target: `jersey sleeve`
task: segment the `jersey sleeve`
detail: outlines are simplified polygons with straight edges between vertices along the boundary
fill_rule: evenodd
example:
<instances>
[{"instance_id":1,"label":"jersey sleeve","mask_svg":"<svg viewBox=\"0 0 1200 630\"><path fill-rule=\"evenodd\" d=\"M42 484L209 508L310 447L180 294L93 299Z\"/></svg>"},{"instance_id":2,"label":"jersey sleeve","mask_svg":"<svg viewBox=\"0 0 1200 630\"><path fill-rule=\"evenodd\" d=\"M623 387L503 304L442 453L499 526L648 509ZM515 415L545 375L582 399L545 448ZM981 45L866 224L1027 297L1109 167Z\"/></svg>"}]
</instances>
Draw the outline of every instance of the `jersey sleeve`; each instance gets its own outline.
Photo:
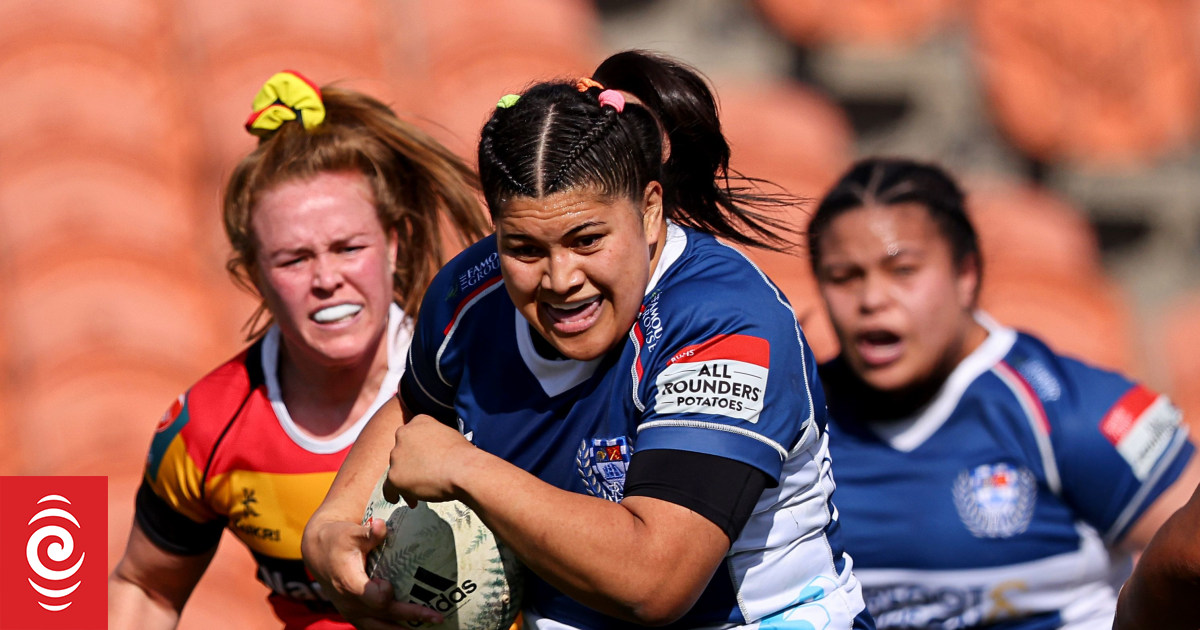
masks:
<instances>
[{"instance_id":1,"label":"jersey sleeve","mask_svg":"<svg viewBox=\"0 0 1200 630\"><path fill-rule=\"evenodd\" d=\"M452 426L456 420L454 402L461 371L459 359L465 348L461 342L460 322L464 313L483 296L502 287L499 274L498 256L494 237L488 237L466 249L438 272L424 296L406 362L406 368L400 380L398 395L409 411L430 415Z\"/></svg>"},{"instance_id":2,"label":"jersey sleeve","mask_svg":"<svg viewBox=\"0 0 1200 630\"><path fill-rule=\"evenodd\" d=\"M636 366L641 420L637 430L637 450L670 449L694 451L742 462L763 471L774 484L779 478L783 462L813 420L813 386L816 368L791 311L768 281L753 273L713 275L652 295L639 319L635 333L645 338Z\"/></svg>"},{"instance_id":3,"label":"jersey sleeve","mask_svg":"<svg viewBox=\"0 0 1200 630\"><path fill-rule=\"evenodd\" d=\"M1109 544L1120 540L1128 529L1163 492L1175 482L1194 452L1180 412L1167 397L1116 374L1097 369L1070 359L1060 359L1063 377L1059 399L1047 402L1051 442L1061 478L1063 497L1085 521L1097 528Z\"/></svg>"},{"instance_id":4,"label":"jersey sleeve","mask_svg":"<svg viewBox=\"0 0 1200 630\"><path fill-rule=\"evenodd\" d=\"M135 520L151 541L164 550L181 555L195 555L211 550L219 541L226 519L213 511L205 499L203 470L206 462L196 462L194 453L188 450L185 429L191 419L187 393L175 401L160 420L152 442L135 504Z\"/></svg>"}]
</instances>

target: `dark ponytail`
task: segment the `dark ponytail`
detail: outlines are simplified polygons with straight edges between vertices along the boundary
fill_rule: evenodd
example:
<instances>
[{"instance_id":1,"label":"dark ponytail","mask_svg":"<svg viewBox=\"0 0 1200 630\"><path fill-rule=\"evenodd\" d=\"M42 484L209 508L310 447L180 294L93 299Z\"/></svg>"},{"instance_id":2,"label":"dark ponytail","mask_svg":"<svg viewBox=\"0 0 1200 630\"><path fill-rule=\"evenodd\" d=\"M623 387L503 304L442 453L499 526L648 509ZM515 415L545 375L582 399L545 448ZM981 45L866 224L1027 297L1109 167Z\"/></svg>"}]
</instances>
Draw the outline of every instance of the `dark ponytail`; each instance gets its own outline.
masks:
<instances>
[{"instance_id":1,"label":"dark ponytail","mask_svg":"<svg viewBox=\"0 0 1200 630\"><path fill-rule=\"evenodd\" d=\"M669 156L663 167L664 204L668 219L746 245L776 249L788 245L789 236L796 237L796 231L783 220L752 208L783 207L799 204L799 198L761 193L763 180L744 176L729 170L730 149L721 129L715 97L704 78L694 69L676 60L646 51L634 50L613 54L596 69L593 78L607 87L632 93L653 112L667 136Z\"/></svg>"},{"instance_id":2,"label":"dark ponytail","mask_svg":"<svg viewBox=\"0 0 1200 630\"><path fill-rule=\"evenodd\" d=\"M600 194L639 199L647 184L657 180L664 188L664 211L671 220L740 244L778 249L786 247L797 233L784 219L770 216L759 209L796 205L796 197L760 193L760 180L729 174L730 149L720 129L715 99L705 80L696 71L676 61L639 50L615 54L600 65L593 77L606 88L623 91L637 97L620 111L599 105L600 88L592 87L583 92L565 82L540 83L526 91L514 105L497 108L483 130L479 148L480 177L489 208L494 218L504 201L514 196L539 197L570 189L590 189ZM662 146L665 134L669 147ZM670 153L664 164L664 150Z\"/></svg>"}]
</instances>

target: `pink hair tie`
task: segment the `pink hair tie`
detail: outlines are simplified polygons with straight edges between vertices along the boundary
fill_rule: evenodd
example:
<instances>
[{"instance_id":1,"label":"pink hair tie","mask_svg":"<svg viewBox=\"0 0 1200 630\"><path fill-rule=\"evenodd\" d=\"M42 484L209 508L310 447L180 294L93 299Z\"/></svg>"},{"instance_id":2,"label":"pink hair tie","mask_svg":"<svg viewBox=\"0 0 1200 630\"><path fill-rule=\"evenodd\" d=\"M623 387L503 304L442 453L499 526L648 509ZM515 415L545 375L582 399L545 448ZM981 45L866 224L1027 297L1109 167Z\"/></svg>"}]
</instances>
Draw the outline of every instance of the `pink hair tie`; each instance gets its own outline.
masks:
<instances>
[{"instance_id":1,"label":"pink hair tie","mask_svg":"<svg viewBox=\"0 0 1200 630\"><path fill-rule=\"evenodd\" d=\"M606 89L598 95L598 101L600 106L611 106L620 114L623 110L626 102L624 96L618 91L610 89Z\"/></svg>"}]
</instances>

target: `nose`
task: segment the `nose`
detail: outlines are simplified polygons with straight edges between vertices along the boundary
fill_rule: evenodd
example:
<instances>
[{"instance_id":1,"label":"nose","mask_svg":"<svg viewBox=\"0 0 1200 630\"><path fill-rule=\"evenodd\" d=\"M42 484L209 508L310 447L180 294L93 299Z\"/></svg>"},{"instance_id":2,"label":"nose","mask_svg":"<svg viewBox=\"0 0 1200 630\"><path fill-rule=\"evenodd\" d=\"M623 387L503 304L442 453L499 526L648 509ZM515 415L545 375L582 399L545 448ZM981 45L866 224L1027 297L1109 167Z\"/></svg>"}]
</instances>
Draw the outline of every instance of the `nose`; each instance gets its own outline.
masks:
<instances>
[{"instance_id":1,"label":"nose","mask_svg":"<svg viewBox=\"0 0 1200 630\"><path fill-rule=\"evenodd\" d=\"M331 292L338 288L342 283L342 276L338 263L328 256L320 255L315 258L312 270L312 287L314 291L327 292Z\"/></svg>"},{"instance_id":2,"label":"nose","mask_svg":"<svg viewBox=\"0 0 1200 630\"><path fill-rule=\"evenodd\" d=\"M541 284L542 289L561 296L567 296L583 284L583 275L573 255L567 251L560 251L552 254L547 260L547 265L543 274Z\"/></svg>"},{"instance_id":3,"label":"nose","mask_svg":"<svg viewBox=\"0 0 1200 630\"><path fill-rule=\"evenodd\" d=\"M860 298L860 309L864 312L875 312L885 307L889 301L889 286L886 280L881 274L867 273L863 279Z\"/></svg>"}]
</instances>

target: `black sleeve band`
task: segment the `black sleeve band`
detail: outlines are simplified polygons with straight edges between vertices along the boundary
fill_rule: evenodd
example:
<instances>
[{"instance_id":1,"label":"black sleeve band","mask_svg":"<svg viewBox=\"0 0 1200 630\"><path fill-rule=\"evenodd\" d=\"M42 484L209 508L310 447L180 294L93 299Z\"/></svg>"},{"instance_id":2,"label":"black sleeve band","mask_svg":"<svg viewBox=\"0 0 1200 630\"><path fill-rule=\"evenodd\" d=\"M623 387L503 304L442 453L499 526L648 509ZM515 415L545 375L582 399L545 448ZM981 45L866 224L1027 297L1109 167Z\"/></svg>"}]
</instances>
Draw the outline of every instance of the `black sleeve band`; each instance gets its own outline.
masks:
<instances>
[{"instance_id":1,"label":"black sleeve band","mask_svg":"<svg viewBox=\"0 0 1200 630\"><path fill-rule=\"evenodd\" d=\"M135 518L137 523L153 543L163 550L177 555L194 556L209 552L218 545L225 525L225 519L204 523L198 523L179 513L154 492L144 478L136 496L135 507Z\"/></svg>"},{"instance_id":2,"label":"black sleeve band","mask_svg":"<svg viewBox=\"0 0 1200 630\"><path fill-rule=\"evenodd\" d=\"M745 463L719 456L689 451L658 449L635 452L631 458L623 496L643 496L667 501L687 508L701 515L721 528L731 541L736 540L764 489L773 482L763 471Z\"/></svg>"}]
</instances>

